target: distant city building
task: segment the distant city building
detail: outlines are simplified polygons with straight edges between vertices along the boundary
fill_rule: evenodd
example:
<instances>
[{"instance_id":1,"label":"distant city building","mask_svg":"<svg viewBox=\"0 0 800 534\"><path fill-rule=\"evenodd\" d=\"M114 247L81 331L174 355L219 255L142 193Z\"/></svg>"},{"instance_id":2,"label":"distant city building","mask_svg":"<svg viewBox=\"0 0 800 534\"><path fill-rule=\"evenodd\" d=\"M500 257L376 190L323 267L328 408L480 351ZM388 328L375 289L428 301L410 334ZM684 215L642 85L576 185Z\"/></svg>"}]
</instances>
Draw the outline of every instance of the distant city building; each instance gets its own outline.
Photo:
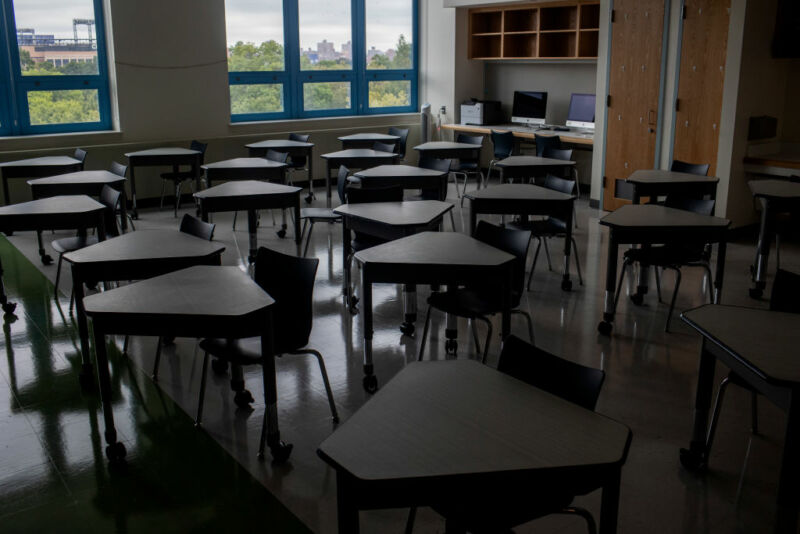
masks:
<instances>
[{"instance_id":1,"label":"distant city building","mask_svg":"<svg viewBox=\"0 0 800 534\"><path fill-rule=\"evenodd\" d=\"M378 55L384 55L383 51L376 49L373 45L367 52L367 62L368 64L372 62L373 58Z\"/></svg>"},{"instance_id":2,"label":"distant city building","mask_svg":"<svg viewBox=\"0 0 800 534\"><path fill-rule=\"evenodd\" d=\"M83 63L96 61L97 51L97 44L92 32L94 21L89 19L73 19L74 38L58 39L52 34L36 34L35 29L29 28L21 28L17 30L17 40L20 51L26 51L34 63L50 62L54 67L60 67L71 62ZM77 25L84 25L88 27L88 37L79 39L77 32Z\"/></svg>"},{"instance_id":3,"label":"distant city building","mask_svg":"<svg viewBox=\"0 0 800 534\"><path fill-rule=\"evenodd\" d=\"M317 52L320 60L336 60L338 57L334 47L334 43L324 40L321 42L317 43Z\"/></svg>"},{"instance_id":4,"label":"distant city building","mask_svg":"<svg viewBox=\"0 0 800 534\"><path fill-rule=\"evenodd\" d=\"M342 45L342 49L341 56L342 57L348 60L352 60L352 45L351 41L348 41Z\"/></svg>"}]
</instances>

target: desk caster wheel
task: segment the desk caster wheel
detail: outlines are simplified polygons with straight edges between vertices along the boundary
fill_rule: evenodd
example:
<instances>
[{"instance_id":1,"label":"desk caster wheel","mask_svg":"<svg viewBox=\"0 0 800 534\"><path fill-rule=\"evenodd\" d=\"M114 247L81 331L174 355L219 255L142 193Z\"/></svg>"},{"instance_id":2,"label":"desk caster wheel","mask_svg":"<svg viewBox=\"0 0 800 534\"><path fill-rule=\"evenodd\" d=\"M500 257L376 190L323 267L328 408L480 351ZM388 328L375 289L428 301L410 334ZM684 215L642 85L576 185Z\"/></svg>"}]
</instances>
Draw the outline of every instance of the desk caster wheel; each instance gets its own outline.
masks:
<instances>
[{"instance_id":1,"label":"desk caster wheel","mask_svg":"<svg viewBox=\"0 0 800 534\"><path fill-rule=\"evenodd\" d=\"M293 444L287 444L282 441L279 441L278 445L270 446L270 452L274 463L278 463L278 464L286 462L289 458L293 448ZM258 457L263 459L263 455L261 453Z\"/></svg>"},{"instance_id":2,"label":"desk caster wheel","mask_svg":"<svg viewBox=\"0 0 800 534\"><path fill-rule=\"evenodd\" d=\"M683 467L692 472L700 472L705 470L707 466L707 463L703 455L690 449L680 448L680 462Z\"/></svg>"},{"instance_id":3,"label":"desk caster wheel","mask_svg":"<svg viewBox=\"0 0 800 534\"><path fill-rule=\"evenodd\" d=\"M53 263L53 260L51 256L47 254L44 255L40 257L43 264L44 265L49 265Z\"/></svg>"},{"instance_id":4,"label":"desk caster wheel","mask_svg":"<svg viewBox=\"0 0 800 534\"><path fill-rule=\"evenodd\" d=\"M362 380L362 384L365 390L369 393L373 393L378 390L377 377L374 375L365 375Z\"/></svg>"},{"instance_id":5,"label":"desk caster wheel","mask_svg":"<svg viewBox=\"0 0 800 534\"><path fill-rule=\"evenodd\" d=\"M16 308L17 304L11 302L7 302L2 304L2 310L8 315L12 315Z\"/></svg>"},{"instance_id":6,"label":"desk caster wheel","mask_svg":"<svg viewBox=\"0 0 800 534\"><path fill-rule=\"evenodd\" d=\"M240 391L235 392L234 401L237 406L242 409L252 409L251 404L255 401L252 395L247 389Z\"/></svg>"},{"instance_id":7,"label":"desk caster wheel","mask_svg":"<svg viewBox=\"0 0 800 534\"><path fill-rule=\"evenodd\" d=\"M572 281L570 280L562 280L561 285L561 289L564 291L571 291L572 287Z\"/></svg>"},{"instance_id":8,"label":"desk caster wheel","mask_svg":"<svg viewBox=\"0 0 800 534\"><path fill-rule=\"evenodd\" d=\"M276 233L278 237L282 239L285 238L287 233L285 228L283 228L276 232Z\"/></svg>"},{"instance_id":9,"label":"desk caster wheel","mask_svg":"<svg viewBox=\"0 0 800 534\"><path fill-rule=\"evenodd\" d=\"M758 287L754 287L756 288L750 288L749 291L749 296L752 298L756 299L760 299L763 295L763 289Z\"/></svg>"},{"instance_id":10,"label":"desk caster wheel","mask_svg":"<svg viewBox=\"0 0 800 534\"><path fill-rule=\"evenodd\" d=\"M310 194L305 197L305 201L307 204L311 204L314 197L312 194Z\"/></svg>"},{"instance_id":11,"label":"desk caster wheel","mask_svg":"<svg viewBox=\"0 0 800 534\"><path fill-rule=\"evenodd\" d=\"M413 336L413 335L415 331L415 327L414 323L406 322L405 322L401 324L400 329L401 333L407 336Z\"/></svg>"},{"instance_id":12,"label":"desk caster wheel","mask_svg":"<svg viewBox=\"0 0 800 534\"><path fill-rule=\"evenodd\" d=\"M112 464L119 464L123 462L126 456L127 452L125 447L123 443L119 442L116 442L112 444L107 446L105 451L108 459Z\"/></svg>"},{"instance_id":13,"label":"desk caster wheel","mask_svg":"<svg viewBox=\"0 0 800 534\"><path fill-rule=\"evenodd\" d=\"M641 306L643 303L644 296L640 293L637 292L630 296L630 299L633 304L637 306Z\"/></svg>"},{"instance_id":14,"label":"desk caster wheel","mask_svg":"<svg viewBox=\"0 0 800 534\"><path fill-rule=\"evenodd\" d=\"M228 363L226 360L218 359L214 359L211 363L212 370L218 375L222 375L226 373L228 369Z\"/></svg>"},{"instance_id":15,"label":"desk caster wheel","mask_svg":"<svg viewBox=\"0 0 800 534\"><path fill-rule=\"evenodd\" d=\"M597 329L600 334L605 336L609 336L613 329L612 323L605 321L601 321L598 325Z\"/></svg>"},{"instance_id":16,"label":"desk caster wheel","mask_svg":"<svg viewBox=\"0 0 800 534\"><path fill-rule=\"evenodd\" d=\"M455 355L457 353L458 345L457 340L455 339L447 339L445 342L445 349L447 354Z\"/></svg>"}]
</instances>

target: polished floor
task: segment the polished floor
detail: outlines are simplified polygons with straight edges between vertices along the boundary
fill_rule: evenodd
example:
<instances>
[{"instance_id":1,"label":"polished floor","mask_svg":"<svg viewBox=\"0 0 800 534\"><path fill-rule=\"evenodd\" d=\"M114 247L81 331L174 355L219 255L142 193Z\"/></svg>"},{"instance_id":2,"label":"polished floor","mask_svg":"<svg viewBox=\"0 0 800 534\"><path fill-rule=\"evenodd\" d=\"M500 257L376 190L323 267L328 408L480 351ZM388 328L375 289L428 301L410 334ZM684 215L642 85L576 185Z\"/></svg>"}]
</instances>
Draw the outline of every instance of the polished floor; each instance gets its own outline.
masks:
<instances>
[{"instance_id":1,"label":"polished floor","mask_svg":"<svg viewBox=\"0 0 800 534\"><path fill-rule=\"evenodd\" d=\"M295 445L289 464L278 466L255 458L264 405L259 368L247 369L247 385L256 400L252 411L237 410L226 377L210 373L203 430L193 428L202 361L194 340L180 339L164 352L157 386L150 378L156 338L133 338L129 360L112 348L116 424L129 451L127 472L109 474L102 452L102 415L95 395L81 393L75 374L79 360L75 323L67 312L69 272L62 274L60 306L51 298L56 266L42 266L36 257L35 234L22 232L0 243L9 294L19 303L18 320L5 327L6 362L0 364L0 487L0 531L24 532L60 528L78 531L216 531L252 527L271 532L336 532L335 475L316 455L317 445L334 430L315 360L289 355L278 362L279 415L282 437ZM575 284L573 292L561 292L558 272L549 272L542 256L522 305L533 314L537 345L565 358L604 369L608 375L596 410L630 426L634 435L628 462L623 470L619 532L767 532L771 526L785 416L768 402L760 402L760 435L749 435L749 396L729 388L708 474L698 477L680 468L677 450L689 443L700 339L675 317L671 334L663 331L667 307L650 294L641 308L622 297L612 337L597 336L596 326L601 316L607 233L596 221L602 214L579 202L577 238L585 285ZM341 226L316 225L309 254L321 259L315 290L315 314L310 346L323 352L342 420L370 399L361 386L361 315L352 316L342 305ZM416 356L418 340L401 334L401 292L395 285L381 285L374 290L376 374L382 385ZM729 245L723 303L763 307L768 303L748 298L748 266L754 250L751 238ZM231 228L232 214L216 214L216 239L226 244L223 262L246 269L247 235L243 216L235 232ZM361 513L362 532L403 532L405 509ZM703 270L687 268L684 273L677 309L686 309L705 302ZM575 518L554 516L517 528L517 532L586 532L583 524ZM258 244L294 253L293 241L276 237L269 212L263 213ZM143 211L136 228L177 227L171 209ZM435 313L429 357L444 358L444 319ZM415 532L443 532L443 522L432 510L421 510ZM800 250L791 243L782 245L782 267L800 272ZM466 322L459 325L459 358L476 358ZM597 492L577 501L597 515L601 496ZM468 221L468 205L460 209L451 188L459 231ZM561 241L551 242L554 269L560 269ZM527 336L522 318L512 319L512 333ZM489 363L495 365L500 341L494 338ZM672 274L663 275L665 298L672 288ZM419 302L422 313L426 291L420 287Z\"/></svg>"}]
</instances>

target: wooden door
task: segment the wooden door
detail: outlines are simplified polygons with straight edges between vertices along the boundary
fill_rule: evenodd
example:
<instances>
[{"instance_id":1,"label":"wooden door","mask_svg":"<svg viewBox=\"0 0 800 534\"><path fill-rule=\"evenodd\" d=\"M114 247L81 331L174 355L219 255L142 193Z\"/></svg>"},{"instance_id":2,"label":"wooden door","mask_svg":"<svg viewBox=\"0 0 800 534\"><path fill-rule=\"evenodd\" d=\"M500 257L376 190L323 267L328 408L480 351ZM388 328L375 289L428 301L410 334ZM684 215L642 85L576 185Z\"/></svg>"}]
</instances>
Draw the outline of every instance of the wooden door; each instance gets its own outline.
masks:
<instances>
[{"instance_id":1,"label":"wooden door","mask_svg":"<svg viewBox=\"0 0 800 534\"><path fill-rule=\"evenodd\" d=\"M730 10L730 0L685 0L679 76L678 99L676 103L676 113L673 158L692 163L710 163L709 175L714 175L716 170L720 118L721 114Z\"/></svg>"},{"instance_id":2,"label":"wooden door","mask_svg":"<svg viewBox=\"0 0 800 534\"><path fill-rule=\"evenodd\" d=\"M650 169L656 166L655 158L658 122L658 107L661 82L662 40L665 11L664 0L614 0L613 6L607 128L605 163L603 208L610 211L628 202L618 197L628 194L624 180L636 169Z\"/></svg>"}]
</instances>

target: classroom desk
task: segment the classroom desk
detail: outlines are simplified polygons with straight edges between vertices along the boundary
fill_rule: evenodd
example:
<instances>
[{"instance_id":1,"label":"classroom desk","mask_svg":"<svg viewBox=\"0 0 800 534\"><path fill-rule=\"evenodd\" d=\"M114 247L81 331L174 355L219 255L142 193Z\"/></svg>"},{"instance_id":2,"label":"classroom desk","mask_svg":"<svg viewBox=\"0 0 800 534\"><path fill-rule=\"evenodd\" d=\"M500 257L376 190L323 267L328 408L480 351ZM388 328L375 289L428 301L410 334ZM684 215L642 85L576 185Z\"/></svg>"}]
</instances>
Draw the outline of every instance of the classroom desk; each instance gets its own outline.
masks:
<instances>
[{"instance_id":1,"label":"classroom desk","mask_svg":"<svg viewBox=\"0 0 800 534\"><path fill-rule=\"evenodd\" d=\"M594 134L576 129L565 132L550 129L544 130L539 130L535 127L508 124L485 126L454 124L445 124L441 127L446 130L477 134L490 135L492 131L504 132L511 131L518 140L535 140L535 135L546 136L558 136L561 142L575 145L591 149L593 145L593 140Z\"/></svg>"},{"instance_id":2,"label":"classroom desk","mask_svg":"<svg viewBox=\"0 0 800 534\"><path fill-rule=\"evenodd\" d=\"M426 157L442 159L477 159L483 145L467 143L461 143L445 141L429 142L418 145L412 148L418 151L421 157Z\"/></svg>"},{"instance_id":3,"label":"classroom desk","mask_svg":"<svg viewBox=\"0 0 800 534\"><path fill-rule=\"evenodd\" d=\"M258 157L251 157L247 158L237 158L201 165L206 177L206 187L211 188L215 180L264 180L285 184L287 164Z\"/></svg>"},{"instance_id":4,"label":"classroom desk","mask_svg":"<svg viewBox=\"0 0 800 534\"><path fill-rule=\"evenodd\" d=\"M465 197L471 201L470 226L470 235L474 234L478 214L523 215L543 215L556 217L564 221L566 226L564 246L564 268L561 286L562 290L569 291L572 287L569 270L570 259L573 215L575 196L530 184L502 184L467 193Z\"/></svg>"},{"instance_id":5,"label":"classroom desk","mask_svg":"<svg viewBox=\"0 0 800 534\"><path fill-rule=\"evenodd\" d=\"M44 252L40 231L50 229L76 229L82 232L91 227L96 227L99 241L105 240L104 205L84 195L77 196L58 196L0 207L0 231L7 234L17 231L36 230L38 235L39 253L42 263L46 265L52 263L52 258ZM0 303L7 320L11 317L17 305L8 301L2 279L3 274L2 263L0 260Z\"/></svg>"},{"instance_id":6,"label":"classroom desk","mask_svg":"<svg viewBox=\"0 0 800 534\"><path fill-rule=\"evenodd\" d=\"M452 232L432 232L428 231L395 240L357 252L355 258L361 266L363 307L362 312L364 339L364 373L363 384L366 390L372 392L377 389L377 380L373 370L372 346L373 328L372 305L372 283L444 285L453 287L482 284L496 284L503 299L501 338L505 339L510 331L511 282L513 271L514 256L463 234Z\"/></svg>"},{"instance_id":7,"label":"classroom desk","mask_svg":"<svg viewBox=\"0 0 800 534\"><path fill-rule=\"evenodd\" d=\"M743 159L745 173L746 172L763 175L780 176L785 178L800 175L800 153L786 151L756 156L750 156Z\"/></svg>"},{"instance_id":8,"label":"classroom desk","mask_svg":"<svg viewBox=\"0 0 800 534\"><path fill-rule=\"evenodd\" d=\"M331 208L331 170L337 171L342 164L351 170L356 169L366 169L390 163L395 163L399 157L399 154L380 151L376 151L371 149L348 149L340 151L324 154L321 157L326 160L326 206Z\"/></svg>"},{"instance_id":9,"label":"classroom desk","mask_svg":"<svg viewBox=\"0 0 800 534\"><path fill-rule=\"evenodd\" d=\"M123 462L126 452L124 446L117 439L111 402L111 390L105 340L105 335L123 335L238 338L261 336L262 354L273 355L271 306L275 302L248 275L237 267L195 266L86 297L84 303L86 313L92 320L94 334L98 376L105 424L106 454L112 464ZM266 440L275 462L287 461L292 446L284 444L280 439L277 415L277 402L274 359L269 357L264 360L265 430L261 436L260 457Z\"/></svg>"},{"instance_id":10,"label":"classroom desk","mask_svg":"<svg viewBox=\"0 0 800 534\"><path fill-rule=\"evenodd\" d=\"M35 179L28 181L34 199L50 197L60 195L86 195L94 197L99 197L104 186L107 185L121 193L120 202L121 218L120 222L124 233L127 229L127 216L125 184L126 178L105 170L98 170L94 171L82 171Z\"/></svg>"},{"instance_id":11,"label":"classroom desk","mask_svg":"<svg viewBox=\"0 0 800 534\"><path fill-rule=\"evenodd\" d=\"M336 471L338 526L339 533L355 534L359 532L358 510L431 505L444 498L475 500L477 496L529 488L563 487L602 488L600 534L616 532L619 501L621 470L627 458L632 435L628 427L611 419L568 402L476 362L468 360L411 362L320 445L318 455Z\"/></svg>"},{"instance_id":12,"label":"classroom desk","mask_svg":"<svg viewBox=\"0 0 800 534\"><path fill-rule=\"evenodd\" d=\"M400 137L395 135L379 133L360 133L337 137L342 146L342 150L361 148L372 148L375 142L379 142L387 144L396 144L400 141Z\"/></svg>"},{"instance_id":13,"label":"classroom desk","mask_svg":"<svg viewBox=\"0 0 800 534\"><path fill-rule=\"evenodd\" d=\"M754 388L787 413L786 431L779 478L774 533L797 533L798 507L800 500L800 458L798 452L800 445L800 361L797 350L800 345L800 315L732 306L705 305L682 313L680 317L703 337L702 341L691 444L688 449L681 449L680 461L685 467L694 471L706 470L708 461L707 424L714 381L715 364L718 359Z\"/></svg>"},{"instance_id":14,"label":"classroom desk","mask_svg":"<svg viewBox=\"0 0 800 534\"><path fill-rule=\"evenodd\" d=\"M674 194L684 195L691 194L708 195L712 200L716 198L716 191L719 178L657 169L641 169L633 172L625 181L633 187L633 204L639 204L642 197L656 197Z\"/></svg>"},{"instance_id":15,"label":"classroom desk","mask_svg":"<svg viewBox=\"0 0 800 534\"><path fill-rule=\"evenodd\" d=\"M618 250L619 244L638 244L642 245L663 244L697 244L718 243L716 273L714 281L714 303L719 303L722 289L728 228L730 224L729 220L717 217L704 215L654 204L632 204L623 206L600 219L599 223L609 228L605 298L603 312L603 319L598 325L598 333L609 336L613 328L613 321L617 304L615 297ZM647 293L647 279L643 278L637 291L641 294Z\"/></svg>"},{"instance_id":16,"label":"classroom desk","mask_svg":"<svg viewBox=\"0 0 800 534\"><path fill-rule=\"evenodd\" d=\"M90 384L92 375L88 327L85 312L83 308L84 284L99 282L115 282L146 279L199 264L208 265L219 265L225 247L220 243L199 238L177 230L138 230L65 254L63 259L70 264L74 291L83 365L79 378L84 385Z\"/></svg>"},{"instance_id":17,"label":"classroom desk","mask_svg":"<svg viewBox=\"0 0 800 534\"><path fill-rule=\"evenodd\" d=\"M551 170L569 168L573 170L577 162L573 161L533 156L511 156L495 163L494 167L500 169L501 173L501 181L510 180L517 178L527 179L535 177L539 177Z\"/></svg>"},{"instance_id":18,"label":"classroom desk","mask_svg":"<svg viewBox=\"0 0 800 534\"><path fill-rule=\"evenodd\" d=\"M12 179L29 178L27 179L45 177L83 170L84 162L69 156L47 156L0 163L0 172L2 176L4 200L4 205L10 205L10 198L8 180Z\"/></svg>"},{"instance_id":19,"label":"classroom desk","mask_svg":"<svg viewBox=\"0 0 800 534\"><path fill-rule=\"evenodd\" d=\"M349 204L343 204L332 211L342 217L343 227L343 257L344 273L343 286L345 306L355 314L357 299L350 294L351 286L351 275L348 260L353 252L351 231L358 231L388 241L412 235L425 230L435 231L440 227L445 213L452 212L453 204L434 200ZM416 285L404 285L404 322L400 330L407 335L412 335L415 329L414 324L416 320Z\"/></svg>"},{"instance_id":20,"label":"classroom desk","mask_svg":"<svg viewBox=\"0 0 800 534\"><path fill-rule=\"evenodd\" d=\"M775 234L775 218L776 214L800 209L800 183L796 183L778 179L770 179L766 180L752 180L747 183L754 197L761 202L761 220L755 262L751 269L752 279L754 287L749 290L751 298L760 298L766 286L766 275L768 259L771 242Z\"/></svg>"},{"instance_id":21,"label":"classroom desk","mask_svg":"<svg viewBox=\"0 0 800 534\"><path fill-rule=\"evenodd\" d=\"M136 189L135 168L146 166L171 166L175 173L180 165L189 165L195 176L195 190L200 191L200 164L202 155L201 151L177 147L162 147L123 154L128 160L129 165L133 218L138 220L138 214L136 196Z\"/></svg>"},{"instance_id":22,"label":"classroom desk","mask_svg":"<svg viewBox=\"0 0 800 534\"><path fill-rule=\"evenodd\" d=\"M289 158L298 157L305 157L306 161L309 186L309 193L306 198L306 202L309 204L314 197L313 188L313 149L315 145L313 143L290 140L274 139L251 143L244 146L248 149L248 157L265 157L268 150L275 150L275 151L289 154Z\"/></svg>"},{"instance_id":23,"label":"classroom desk","mask_svg":"<svg viewBox=\"0 0 800 534\"><path fill-rule=\"evenodd\" d=\"M294 208L294 216L295 243L299 246L301 242L300 225L300 193L302 189L297 187L252 180L227 182L193 194L199 203L202 220L208 222L210 213L228 211L248 211L248 226L250 246L248 260L254 262L258 246L257 241L257 230L258 222L257 211L263 209L281 209ZM277 235L282 238L286 236L286 225L284 221Z\"/></svg>"},{"instance_id":24,"label":"classroom desk","mask_svg":"<svg viewBox=\"0 0 800 534\"><path fill-rule=\"evenodd\" d=\"M437 190L439 194L438 200L444 201L446 197L449 172L444 172L407 165L397 164L399 165L383 165L356 172L353 176L363 189L369 188L399 186L405 189Z\"/></svg>"}]
</instances>

